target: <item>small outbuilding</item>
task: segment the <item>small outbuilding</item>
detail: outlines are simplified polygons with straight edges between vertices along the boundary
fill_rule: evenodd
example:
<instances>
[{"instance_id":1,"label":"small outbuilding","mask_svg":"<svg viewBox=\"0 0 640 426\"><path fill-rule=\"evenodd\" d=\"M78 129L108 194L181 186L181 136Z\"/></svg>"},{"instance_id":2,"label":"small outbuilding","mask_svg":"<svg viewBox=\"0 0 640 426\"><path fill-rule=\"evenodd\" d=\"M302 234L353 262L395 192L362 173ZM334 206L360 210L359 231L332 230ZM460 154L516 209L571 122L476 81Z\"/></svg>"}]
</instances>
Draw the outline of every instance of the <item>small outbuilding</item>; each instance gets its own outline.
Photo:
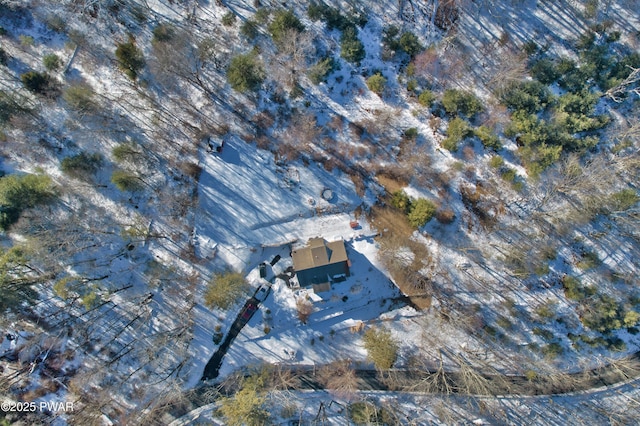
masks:
<instances>
[{"instance_id":1,"label":"small outbuilding","mask_svg":"<svg viewBox=\"0 0 640 426\"><path fill-rule=\"evenodd\" d=\"M331 283L342 277L349 276L349 267L350 265L343 240L328 242L321 238L311 238L306 246L292 251L292 257L297 279L301 287L307 287L312 286L315 292L328 291L331 289Z\"/></svg>"}]
</instances>

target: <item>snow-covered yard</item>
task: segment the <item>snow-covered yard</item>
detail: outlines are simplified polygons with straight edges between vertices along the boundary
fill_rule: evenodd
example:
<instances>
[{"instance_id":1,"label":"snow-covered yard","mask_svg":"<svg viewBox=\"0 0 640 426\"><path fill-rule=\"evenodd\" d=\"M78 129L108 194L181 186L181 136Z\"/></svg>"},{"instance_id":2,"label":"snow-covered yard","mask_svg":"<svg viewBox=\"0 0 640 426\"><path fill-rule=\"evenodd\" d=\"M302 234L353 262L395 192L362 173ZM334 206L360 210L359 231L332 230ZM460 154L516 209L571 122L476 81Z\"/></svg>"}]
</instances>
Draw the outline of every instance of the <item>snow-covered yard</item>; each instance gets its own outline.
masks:
<instances>
[{"instance_id":1,"label":"snow-covered yard","mask_svg":"<svg viewBox=\"0 0 640 426\"><path fill-rule=\"evenodd\" d=\"M293 264L290 255L292 245L305 245L309 238L321 237L328 241L344 239L351 264L351 275L346 281L333 284L332 291L315 294L309 289L291 289L280 279L273 279L272 291L256 314L233 343L221 369L222 376L242 367L258 363L324 364L333 360L348 358L365 362L366 354L358 341L359 333L351 329L360 323L377 324L382 314L405 304L399 300L401 294L383 271L377 256L377 245L373 238L375 233L364 220L360 220L357 229L352 228L353 212L360 202L349 177L336 171L331 173L316 165L290 164L285 167L276 164L273 154L237 139L226 142L222 154L202 154L203 173L200 180L199 212L196 216L196 240L199 247L215 247L215 253L224 263L245 273L255 289L261 284L257 264L270 261L278 254L282 259L270 268L267 277L273 277ZM196 384L203 367L216 348L211 339L214 325L220 324L221 312L216 315L206 308L198 306L196 310L193 372L187 386ZM313 312L305 325L297 317L296 299L305 299L313 304ZM222 317L222 329L227 331L238 309ZM416 311L405 307L397 316L414 316ZM333 193L333 198L326 200L320 195L328 187Z\"/></svg>"},{"instance_id":2,"label":"snow-covered yard","mask_svg":"<svg viewBox=\"0 0 640 426\"><path fill-rule=\"evenodd\" d=\"M253 2L175 2L171 0L92 2L40 2L23 0L1 3L2 103L6 93L19 93L29 112L17 108L5 117L0 129L2 173L51 176L58 192L53 205L32 208L2 236L2 249L28 247L36 254L34 262L7 274L43 275L26 319L34 329L2 317L2 327L21 338L0 341L0 355L18 353L17 361L2 360L4 376L17 372L12 396L30 398L80 398L90 415L75 422L110 421L137 412L141 420L158 399L184 395L198 385L205 365L217 348L212 334L228 333L245 300L264 283L258 266L265 263L271 290L257 312L233 342L219 371L222 379L257 364L319 366L347 358L355 368L371 368L361 335L372 326L389 330L399 348L394 366L445 367L454 372L467 362L475 368L516 375L585 370L638 350L638 256L637 215L595 213L590 219L566 213L589 197L589 187L578 195L563 178L561 160L537 181L529 176L515 137L504 136L511 114L497 94L498 81L530 79L530 58L521 55L526 43L535 42L540 55L559 55L580 61L574 42L601 18L612 25L608 35L602 28L596 42L620 32L610 51L639 51L637 0L601 2L595 18L586 18L585 2L487 1L461 2L455 31L438 30L433 11L444 2L378 1L344 3L328 0L347 21L366 11L368 22L353 27L367 54L359 64L340 57L341 31L309 16L307 3ZM553 403L575 408L585 400L572 396L544 399L491 398L463 406L439 396L361 392L360 398L397 406L409 422L542 423L537 414ZM352 274L325 293L290 287L277 276L293 266L290 252L314 237L345 241ZM307 69L328 56L335 61L324 82L313 82L301 68L293 89L277 71L288 59L270 35L269 23L281 7L293 8L314 46L302 62ZM428 224L396 236L396 246L384 245L387 226L375 227L374 207L384 207L383 178L412 197L432 201L438 213L449 211L449 221L434 217ZM454 115L442 108L443 92L450 87L475 93L485 109L474 118L467 116L470 133L452 153L441 146ZM229 269L242 273L253 289L228 310L206 308L203 295L212 275ZM233 56L252 51L268 75L255 93L232 90L226 68ZM611 150L621 132L602 135L592 158L608 158L601 167L616 174L612 188L638 190L622 155ZM421 278L414 283L429 307L417 311L392 282L388 259L394 255ZM295 396L306 417L321 419L319 401L325 404L328 424L343 421L345 401L332 404L333 394L306 392ZM390 24L416 34L425 49L423 58L389 52L384 39ZM146 58L137 80L126 77L113 51L128 40ZM587 310L605 309L596 301L613 295L608 306L617 322L603 333L583 322ZM609 114L614 127L636 119L637 101L619 109L603 96L597 103L598 114ZM62 162L80 154L95 154L101 165L81 179L63 170ZM637 398L637 389L629 385L600 405L592 402L584 421L597 417L599 412ZM30 93L20 76L31 70L45 73L52 83L51 93ZM480 125L492 127L503 148L484 147L475 132ZM126 171L140 186L132 191L115 186L113 171ZM73 109L68 89L84 90L91 108ZM379 95L368 89L367 78L378 72L387 80ZM569 297L565 277L575 277L576 288L590 294L580 300ZM48 69L43 56L55 54L66 69ZM258 29L254 39L242 33L251 18ZM156 32L164 24L172 33L173 40L161 40ZM561 423L570 417L571 409L549 415ZM214 138L222 152L207 149L204 136ZM575 162L587 180L592 163ZM556 82L550 86L557 99L566 92ZM119 159L114 148L129 149L129 158ZM310 305L308 319L299 313L300 303ZM507 183L502 172L509 170L518 182ZM418 100L429 90L435 104ZM222 16L233 18L231 25L220 23Z\"/></svg>"}]
</instances>

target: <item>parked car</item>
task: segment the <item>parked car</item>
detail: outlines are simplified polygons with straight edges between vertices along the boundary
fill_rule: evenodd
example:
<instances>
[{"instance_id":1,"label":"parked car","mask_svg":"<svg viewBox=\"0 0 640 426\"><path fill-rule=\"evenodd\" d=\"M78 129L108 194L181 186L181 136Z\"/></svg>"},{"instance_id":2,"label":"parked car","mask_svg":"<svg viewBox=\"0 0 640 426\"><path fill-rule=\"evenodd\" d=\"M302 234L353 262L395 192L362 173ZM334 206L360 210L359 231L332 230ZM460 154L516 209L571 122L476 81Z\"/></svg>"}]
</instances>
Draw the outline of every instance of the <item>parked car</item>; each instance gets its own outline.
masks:
<instances>
[{"instance_id":1,"label":"parked car","mask_svg":"<svg viewBox=\"0 0 640 426\"><path fill-rule=\"evenodd\" d=\"M259 270L260 278L265 278L266 276L266 262L265 264L264 262L259 265Z\"/></svg>"},{"instance_id":2,"label":"parked car","mask_svg":"<svg viewBox=\"0 0 640 426\"><path fill-rule=\"evenodd\" d=\"M254 296L255 298L261 302L265 300L268 295L270 287L264 284L260 286L260 287L256 292Z\"/></svg>"},{"instance_id":3,"label":"parked car","mask_svg":"<svg viewBox=\"0 0 640 426\"><path fill-rule=\"evenodd\" d=\"M245 309L242 313L241 318L246 321L248 321L252 316L258 308L258 304L251 303L247 305Z\"/></svg>"}]
</instances>

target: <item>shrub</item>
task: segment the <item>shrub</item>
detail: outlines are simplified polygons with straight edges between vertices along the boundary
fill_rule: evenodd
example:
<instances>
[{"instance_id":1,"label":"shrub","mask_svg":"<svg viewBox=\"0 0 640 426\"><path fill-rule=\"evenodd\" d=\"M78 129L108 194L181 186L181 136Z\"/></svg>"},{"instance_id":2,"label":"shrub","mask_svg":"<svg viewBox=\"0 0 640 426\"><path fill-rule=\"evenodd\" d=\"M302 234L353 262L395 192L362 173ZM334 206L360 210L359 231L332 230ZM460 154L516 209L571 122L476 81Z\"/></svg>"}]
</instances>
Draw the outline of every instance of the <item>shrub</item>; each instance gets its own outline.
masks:
<instances>
[{"instance_id":1,"label":"shrub","mask_svg":"<svg viewBox=\"0 0 640 426\"><path fill-rule=\"evenodd\" d=\"M90 310L92 308L97 306L101 302L101 298L96 287L90 287L84 291L86 291L81 297L81 302L83 306L86 310Z\"/></svg>"},{"instance_id":2,"label":"shrub","mask_svg":"<svg viewBox=\"0 0 640 426\"><path fill-rule=\"evenodd\" d=\"M539 47L538 46L536 42L532 40L528 40L523 46L523 49L525 53L529 56L531 56L538 52Z\"/></svg>"},{"instance_id":3,"label":"shrub","mask_svg":"<svg viewBox=\"0 0 640 426\"><path fill-rule=\"evenodd\" d=\"M398 345L393 339L390 332L382 329L370 328L365 332L363 337L364 345L368 353L368 357L374 364L377 369L386 370L392 367L397 357Z\"/></svg>"},{"instance_id":4,"label":"shrub","mask_svg":"<svg viewBox=\"0 0 640 426\"><path fill-rule=\"evenodd\" d=\"M489 161L490 168L491 167L497 169L501 167L504 163L504 161L502 157L498 155L493 155Z\"/></svg>"},{"instance_id":5,"label":"shrub","mask_svg":"<svg viewBox=\"0 0 640 426\"><path fill-rule=\"evenodd\" d=\"M581 50L588 50L594 47L594 44L596 40L596 36L595 32L590 29L584 33L579 36L575 42L576 49ZM589 3L595 2L597 4L598 0L588 0Z\"/></svg>"},{"instance_id":6,"label":"shrub","mask_svg":"<svg viewBox=\"0 0 640 426\"><path fill-rule=\"evenodd\" d=\"M88 154L84 152L74 156L64 158L61 162L61 170L66 174L75 178L85 178L96 173L102 165L103 161L102 156L98 153Z\"/></svg>"},{"instance_id":7,"label":"shrub","mask_svg":"<svg viewBox=\"0 0 640 426\"><path fill-rule=\"evenodd\" d=\"M431 107L436 98L435 94L429 90L424 90L419 94L418 98L418 102L423 106L427 107Z\"/></svg>"},{"instance_id":8,"label":"shrub","mask_svg":"<svg viewBox=\"0 0 640 426\"><path fill-rule=\"evenodd\" d=\"M564 57L560 57L558 61L556 67L557 65L557 70L560 74L561 76L569 73L576 69L576 63L572 60L568 58Z\"/></svg>"},{"instance_id":9,"label":"shrub","mask_svg":"<svg viewBox=\"0 0 640 426\"><path fill-rule=\"evenodd\" d=\"M533 64L530 70L532 76L542 84L549 85L555 82L560 78L561 74L558 70L556 64L553 60L546 58L542 58Z\"/></svg>"},{"instance_id":10,"label":"shrub","mask_svg":"<svg viewBox=\"0 0 640 426\"><path fill-rule=\"evenodd\" d=\"M406 53L412 58L414 57L423 50L424 50L424 46L420 43L418 37L414 34L410 32L404 32L400 37L398 41L398 45L400 49Z\"/></svg>"},{"instance_id":11,"label":"shrub","mask_svg":"<svg viewBox=\"0 0 640 426\"><path fill-rule=\"evenodd\" d=\"M436 207L432 201L426 199L420 198L411 204L410 212L407 215L410 224L416 228L419 228L423 226L428 222L429 222L434 215L436 211Z\"/></svg>"},{"instance_id":12,"label":"shrub","mask_svg":"<svg viewBox=\"0 0 640 426\"><path fill-rule=\"evenodd\" d=\"M144 24L147 20L148 18L145 9L141 6L134 4L128 6L132 16L138 24Z\"/></svg>"},{"instance_id":13,"label":"shrub","mask_svg":"<svg viewBox=\"0 0 640 426\"><path fill-rule=\"evenodd\" d=\"M526 81L522 82L515 82L509 85L501 96L502 102L509 108L514 111L524 111L530 114L535 113L544 109L551 99L551 95L548 88L540 82L534 81Z\"/></svg>"},{"instance_id":14,"label":"shrub","mask_svg":"<svg viewBox=\"0 0 640 426\"><path fill-rule=\"evenodd\" d=\"M112 154L116 161L119 163L129 162L134 163L138 158L142 154L135 142L126 142L118 145L112 149Z\"/></svg>"},{"instance_id":15,"label":"shrub","mask_svg":"<svg viewBox=\"0 0 640 426\"><path fill-rule=\"evenodd\" d=\"M35 40L32 36L24 35L19 35L18 39L19 39L21 45L25 47L30 47L35 45Z\"/></svg>"},{"instance_id":16,"label":"shrub","mask_svg":"<svg viewBox=\"0 0 640 426\"><path fill-rule=\"evenodd\" d=\"M161 23L156 26L152 31L153 37L152 42L167 42L173 39L175 35L175 30L174 26L168 23Z\"/></svg>"},{"instance_id":17,"label":"shrub","mask_svg":"<svg viewBox=\"0 0 640 426\"><path fill-rule=\"evenodd\" d=\"M350 62L359 65L362 60L365 56L365 51L364 46L358 38L356 28L352 26L348 26L343 32L341 36L341 57Z\"/></svg>"},{"instance_id":18,"label":"shrub","mask_svg":"<svg viewBox=\"0 0 640 426\"><path fill-rule=\"evenodd\" d=\"M609 47L605 44L597 44L586 50L580 54L581 63L580 70L584 72L585 77L587 77L587 84L591 83L588 79L591 79L600 86L603 87L609 75L609 71L614 63L614 56L610 54Z\"/></svg>"},{"instance_id":19,"label":"shrub","mask_svg":"<svg viewBox=\"0 0 640 426\"><path fill-rule=\"evenodd\" d=\"M490 148L496 150L498 150L502 148L500 141L496 134L487 126L481 126L474 130L475 136L479 138L485 148Z\"/></svg>"},{"instance_id":20,"label":"shrub","mask_svg":"<svg viewBox=\"0 0 640 426\"><path fill-rule=\"evenodd\" d=\"M401 210L403 213L408 214L410 210L411 206L411 200L409 196L402 190L398 190L392 194L391 204L395 207Z\"/></svg>"},{"instance_id":21,"label":"shrub","mask_svg":"<svg viewBox=\"0 0 640 426\"><path fill-rule=\"evenodd\" d=\"M21 75L21 80L26 89L33 93L40 94L45 94L50 87L50 81L49 77L45 74L34 71L30 71Z\"/></svg>"},{"instance_id":22,"label":"shrub","mask_svg":"<svg viewBox=\"0 0 640 426\"><path fill-rule=\"evenodd\" d=\"M262 83L265 77L264 71L255 54L251 53L240 54L232 58L229 66L227 70L227 80L233 89L242 93L249 91L256 91Z\"/></svg>"},{"instance_id":23,"label":"shrub","mask_svg":"<svg viewBox=\"0 0 640 426\"><path fill-rule=\"evenodd\" d=\"M11 225L17 221L23 210L47 203L54 198L53 185L51 180L48 176L42 175L27 174L20 176L11 174L0 178L0 229L5 230Z\"/></svg>"},{"instance_id":24,"label":"shrub","mask_svg":"<svg viewBox=\"0 0 640 426\"><path fill-rule=\"evenodd\" d=\"M384 28L382 34L382 41L390 50L395 51L400 49L398 41L398 35L400 34L400 30L396 25L391 25Z\"/></svg>"},{"instance_id":25,"label":"shrub","mask_svg":"<svg viewBox=\"0 0 640 426\"><path fill-rule=\"evenodd\" d=\"M245 37L250 40L252 40L258 36L259 32L259 27L258 23L254 20L248 19L241 25L240 29L240 33Z\"/></svg>"},{"instance_id":26,"label":"shrub","mask_svg":"<svg viewBox=\"0 0 640 426\"><path fill-rule=\"evenodd\" d=\"M268 29L274 41L277 45L281 45L290 32L294 31L299 33L305 30L304 26L291 10L280 10L275 13L274 20L269 24Z\"/></svg>"},{"instance_id":27,"label":"shrub","mask_svg":"<svg viewBox=\"0 0 640 426\"><path fill-rule=\"evenodd\" d=\"M598 298L589 299L584 302L582 307L583 313L580 318L584 326L596 331L604 333L619 329L623 326L624 316L624 312L620 305L610 296L602 293Z\"/></svg>"},{"instance_id":28,"label":"shrub","mask_svg":"<svg viewBox=\"0 0 640 426\"><path fill-rule=\"evenodd\" d=\"M590 285L586 287L581 284L579 280L573 277L569 276L565 276L561 281L564 291L565 295L568 299L577 301L581 301L587 298L596 294L596 289Z\"/></svg>"},{"instance_id":29,"label":"shrub","mask_svg":"<svg viewBox=\"0 0 640 426\"><path fill-rule=\"evenodd\" d=\"M315 21L321 20L323 18L324 10L328 7L324 4L322 3L318 4L320 3L311 2L308 7L307 10L307 14L310 20Z\"/></svg>"},{"instance_id":30,"label":"shrub","mask_svg":"<svg viewBox=\"0 0 640 426\"><path fill-rule=\"evenodd\" d=\"M627 346L625 342L620 338L616 336L612 337L610 337L606 339L606 345L608 350L615 352L622 352L626 350Z\"/></svg>"},{"instance_id":31,"label":"shrub","mask_svg":"<svg viewBox=\"0 0 640 426\"><path fill-rule=\"evenodd\" d=\"M448 224L452 223L455 219L456 216L454 211L449 208L445 208L447 209L439 209L436 213L436 219L439 223L444 224Z\"/></svg>"},{"instance_id":32,"label":"shrub","mask_svg":"<svg viewBox=\"0 0 640 426\"><path fill-rule=\"evenodd\" d=\"M558 128L568 134L593 131L603 128L610 122L609 116L603 114L598 116L590 117L583 115L574 115L557 111L554 117ZM566 148L575 151L589 149L598 144L598 138L585 136L587 137L580 137L572 138L568 144L566 144Z\"/></svg>"},{"instance_id":33,"label":"shrub","mask_svg":"<svg viewBox=\"0 0 640 426\"><path fill-rule=\"evenodd\" d=\"M59 57L55 54L48 54L43 57L43 64L45 68L49 71L55 71L59 70L62 64L62 63Z\"/></svg>"},{"instance_id":34,"label":"shrub","mask_svg":"<svg viewBox=\"0 0 640 426\"><path fill-rule=\"evenodd\" d=\"M271 13L271 10L266 7L259 7L256 11L254 18L257 23L264 24L266 23Z\"/></svg>"},{"instance_id":35,"label":"shrub","mask_svg":"<svg viewBox=\"0 0 640 426\"><path fill-rule=\"evenodd\" d=\"M627 188L615 193L610 196L610 211L621 211L628 210L640 201L640 197L634 189L630 188Z\"/></svg>"},{"instance_id":36,"label":"shrub","mask_svg":"<svg viewBox=\"0 0 640 426\"><path fill-rule=\"evenodd\" d=\"M316 84L326 81L327 77L333 72L336 66L336 63L333 57L328 57L318 61L318 62L309 68L307 74L310 79L312 83Z\"/></svg>"},{"instance_id":37,"label":"shrub","mask_svg":"<svg viewBox=\"0 0 640 426\"><path fill-rule=\"evenodd\" d=\"M452 152L456 151L458 148L458 144L465 138L471 134L471 129L467 122L461 118L457 117L450 121L447 130L447 137L443 140L442 144L444 148Z\"/></svg>"},{"instance_id":38,"label":"shrub","mask_svg":"<svg viewBox=\"0 0 640 426\"><path fill-rule=\"evenodd\" d=\"M555 303L551 302L546 302L546 303L539 306L535 309L535 313L542 319L548 320L554 317L556 313L555 314L556 307Z\"/></svg>"},{"instance_id":39,"label":"shrub","mask_svg":"<svg viewBox=\"0 0 640 426\"><path fill-rule=\"evenodd\" d=\"M236 15L231 11L229 11L222 17L221 22L224 26L230 27L231 26L235 23L236 19Z\"/></svg>"},{"instance_id":40,"label":"shrub","mask_svg":"<svg viewBox=\"0 0 640 426\"><path fill-rule=\"evenodd\" d=\"M198 181L203 169L201 166L194 162L189 161L185 161L180 163L178 167L181 172L195 180Z\"/></svg>"},{"instance_id":41,"label":"shrub","mask_svg":"<svg viewBox=\"0 0 640 426\"><path fill-rule=\"evenodd\" d=\"M129 41L125 43L118 43L115 53L118 63L119 68L133 81L137 78L140 71L143 67L145 63L143 52L138 48L136 46L132 37L131 36Z\"/></svg>"},{"instance_id":42,"label":"shrub","mask_svg":"<svg viewBox=\"0 0 640 426\"><path fill-rule=\"evenodd\" d=\"M497 329L489 325L484 325L482 328L482 330L490 336L495 337L497 334Z\"/></svg>"},{"instance_id":43,"label":"shrub","mask_svg":"<svg viewBox=\"0 0 640 426\"><path fill-rule=\"evenodd\" d=\"M550 126L545 122L537 118L535 114L530 114L525 111L516 111L512 116L512 121L505 131L505 135L518 137L517 141L522 145L529 146L541 145L550 141Z\"/></svg>"},{"instance_id":44,"label":"shrub","mask_svg":"<svg viewBox=\"0 0 640 426\"><path fill-rule=\"evenodd\" d=\"M9 57L5 50L1 47L0 48L0 65L7 65L7 64Z\"/></svg>"},{"instance_id":45,"label":"shrub","mask_svg":"<svg viewBox=\"0 0 640 426\"><path fill-rule=\"evenodd\" d=\"M116 170L112 172L111 181L119 190L124 191L134 192L142 190L142 183L139 177L132 173L128 172L124 170Z\"/></svg>"},{"instance_id":46,"label":"shrub","mask_svg":"<svg viewBox=\"0 0 640 426\"><path fill-rule=\"evenodd\" d=\"M413 127L406 129L403 133L403 138L407 140L415 140L419 135L418 129L414 127Z\"/></svg>"},{"instance_id":47,"label":"shrub","mask_svg":"<svg viewBox=\"0 0 640 426\"><path fill-rule=\"evenodd\" d=\"M595 252L590 251L586 251L582 253L581 260L577 262L576 266L579 268L584 270L593 268L600 264L600 260Z\"/></svg>"},{"instance_id":48,"label":"shrub","mask_svg":"<svg viewBox=\"0 0 640 426\"><path fill-rule=\"evenodd\" d=\"M536 178L546 169L557 161L560 157L562 150L562 146L549 146L544 143L536 147L524 147L519 150L520 156L531 177Z\"/></svg>"},{"instance_id":49,"label":"shrub","mask_svg":"<svg viewBox=\"0 0 640 426\"><path fill-rule=\"evenodd\" d=\"M0 91L0 124L3 124L9 121L12 116L29 111L29 108L23 104L22 100L15 93Z\"/></svg>"},{"instance_id":50,"label":"shrub","mask_svg":"<svg viewBox=\"0 0 640 426\"><path fill-rule=\"evenodd\" d=\"M349 405L349 409L348 411L350 419L355 425L388 425L399 424L398 420L394 418L393 414L384 408L375 406L373 403L366 401L360 401Z\"/></svg>"},{"instance_id":51,"label":"shrub","mask_svg":"<svg viewBox=\"0 0 640 426\"><path fill-rule=\"evenodd\" d=\"M496 324L500 327L506 330L512 329L513 325L512 321L508 318L502 315L499 315L496 320Z\"/></svg>"},{"instance_id":52,"label":"shrub","mask_svg":"<svg viewBox=\"0 0 640 426\"><path fill-rule=\"evenodd\" d=\"M228 271L219 274L215 274L209 282L204 295L204 301L205 305L211 308L219 308L223 310L227 310L243 296L247 294L250 288L249 284L245 280L242 274L236 272Z\"/></svg>"},{"instance_id":53,"label":"shrub","mask_svg":"<svg viewBox=\"0 0 640 426\"><path fill-rule=\"evenodd\" d=\"M454 152L458 150L458 142L455 140L451 138L447 137L442 142L442 147L447 150L451 152Z\"/></svg>"},{"instance_id":54,"label":"shrub","mask_svg":"<svg viewBox=\"0 0 640 426\"><path fill-rule=\"evenodd\" d=\"M60 15L54 14L50 14L45 19L45 23L47 27L56 32L60 33L64 33L67 28L66 22Z\"/></svg>"},{"instance_id":55,"label":"shrub","mask_svg":"<svg viewBox=\"0 0 640 426\"><path fill-rule=\"evenodd\" d=\"M219 398L219 411L225 419L226 424L236 426L244 425L253 426L269 424L269 413L266 409L266 404L267 400L263 390L263 380L260 376L257 380L253 378L245 379L242 384L242 388L232 396Z\"/></svg>"},{"instance_id":56,"label":"shrub","mask_svg":"<svg viewBox=\"0 0 640 426\"><path fill-rule=\"evenodd\" d=\"M584 115L591 115L600 96L596 93L591 93L587 91L582 91L578 93L568 93L564 94L558 98L558 105L559 109L569 114Z\"/></svg>"},{"instance_id":57,"label":"shrub","mask_svg":"<svg viewBox=\"0 0 640 426\"><path fill-rule=\"evenodd\" d=\"M339 10L324 4L318 4L312 3L308 9L308 15L311 20L315 21L320 20L324 21L329 31L336 29L343 31L349 27L354 27L356 23L347 17L341 14Z\"/></svg>"},{"instance_id":58,"label":"shrub","mask_svg":"<svg viewBox=\"0 0 640 426\"><path fill-rule=\"evenodd\" d=\"M387 80L380 73L376 73L367 79L366 83L369 89L376 94L381 95L384 90L386 86Z\"/></svg>"},{"instance_id":59,"label":"shrub","mask_svg":"<svg viewBox=\"0 0 640 426\"><path fill-rule=\"evenodd\" d=\"M75 84L65 89L62 96L65 101L70 107L79 112L86 112L94 110L97 105L94 99L94 91L89 85L82 83Z\"/></svg>"},{"instance_id":60,"label":"shrub","mask_svg":"<svg viewBox=\"0 0 640 426\"><path fill-rule=\"evenodd\" d=\"M629 310L624 314L623 321L624 326L628 328L628 327L632 327L636 325L640 319L640 315L637 311Z\"/></svg>"},{"instance_id":61,"label":"shrub","mask_svg":"<svg viewBox=\"0 0 640 426\"><path fill-rule=\"evenodd\" d=\"M501 178L507 182L514 182L516 178L517 174L515 169L507 168L501 172Z\"/></svg>"},{"instance_id":62,"label":"shrub","mask_svg":"<svg viewBox=\"0 0 640 426\"><path fill-rule=\"evenodd\" d=\"M70 276L66 276L56 281L53 286L54 293L59 297L63 299L68 299L70 295L70 290L77 285L77 277Z\"/></svg>"},{"instance_id":63,"label":"shrub","mask_svg":"<svg viewBox=\"0 0 640 426\"><path fill-rule=\"evenodd\" d=\"M564 89L571 92L577 92L585 89L588 85L588 83L594 71L589 66L585 65L578 67L576 65L571 59L561 58L558 63L557 68L561 75L560 79L558 81L559 86Z\"/></svg>"},{"instance_id":64,"label":"shrub","mask_svg":"<svg viewBox=\"0 0 640 426\"><path fill-rule=\"evenodd\" d=\"M470 92L453 89L447 89L444 93L442 102L446 112L450 114L462 114L468 117L471 117L482 110L482 105L476 96Z\"/></svg>"},{"instance_id":65,"label":"shrub","mask_svg":"<svg viewBox=\"0 0 640 426\"><path fill-rule=\"evenodd\" d=\"M563 353L563 349L559 342L552 342L542 348L542 352L547 358L554 359L556 358Z\"/></svg>"}]
</instances>

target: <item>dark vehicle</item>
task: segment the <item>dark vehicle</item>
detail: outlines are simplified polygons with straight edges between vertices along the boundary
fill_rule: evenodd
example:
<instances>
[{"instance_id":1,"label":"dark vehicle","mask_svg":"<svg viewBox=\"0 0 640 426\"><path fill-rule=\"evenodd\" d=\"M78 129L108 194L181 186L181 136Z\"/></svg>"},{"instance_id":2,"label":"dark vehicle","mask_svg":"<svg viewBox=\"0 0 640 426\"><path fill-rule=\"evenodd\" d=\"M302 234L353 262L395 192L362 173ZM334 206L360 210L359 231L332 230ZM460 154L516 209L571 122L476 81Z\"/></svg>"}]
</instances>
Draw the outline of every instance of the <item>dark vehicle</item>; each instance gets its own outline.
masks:
<instances>
[{"instance_id":1,"label":"dark vehicle","mask_svg":"<svg viewBox=\"0 0 640 426\"><path fill-rule=\"evenodd\" d=\"M246 321L247 321L251 318L258 308L258 305L254 303L249 303L246 307L242 314L241 313L241 318Z\"/></svg>"},{"instance_id":2,"label":"dark vehicle","mask_svg":"<svg viewBox=\"0 0 640 426\"><path fill-rule=\"evenodd\" d=\"M273 266L281 259L281 256L279 254L275 256L270 263L272 267Z\"/></svg>"},{"instance_id":3,"label":"dark vehicle","mask_svg":"<svg viewBox=\"0 0 640 426\"><path fill-rule=\"evenodd\" d=\"M266 265L264 262L260 264L259 267L260 278L265 278L266 276Z\"/></svg>"}]
</instances>

